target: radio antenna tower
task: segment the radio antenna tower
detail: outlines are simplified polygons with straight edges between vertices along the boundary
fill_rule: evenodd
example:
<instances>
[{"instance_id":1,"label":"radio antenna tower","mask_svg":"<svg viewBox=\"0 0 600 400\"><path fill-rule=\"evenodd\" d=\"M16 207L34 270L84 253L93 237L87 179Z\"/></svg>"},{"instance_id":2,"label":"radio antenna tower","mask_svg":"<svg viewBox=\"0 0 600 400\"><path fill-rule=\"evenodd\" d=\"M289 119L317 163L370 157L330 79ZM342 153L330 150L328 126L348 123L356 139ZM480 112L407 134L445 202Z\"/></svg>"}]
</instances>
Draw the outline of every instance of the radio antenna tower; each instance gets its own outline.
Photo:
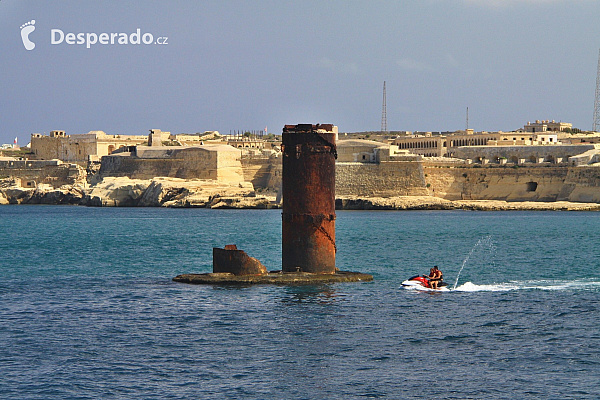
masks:
<instances>
[{"instance_id":1,"label":"radio antenna tower","mask_svg":"<svg viewBox=\"0 0 600 400\"><path fill-rule=\"evenodd\" d=\"M466 111L466 130L470 129L469 128L469 109L467 106Z\"/></svg>"},{"instance_id":2,"label":"radio antenna tower","mask_svg":"<svg viewBox=\"0 0 600 400\"><path fill-rule=\"evenodd\" d=\"M381 132L383 133L387 133L388 131L387 124L387 120L386 99L386 83L384 80L383 87L383 100L382 111L381 128Z\"/></svg>"},{"instance_id":3,"label":"radio antenna tower","mask_svg":"<svg viewBox=\"0 0 600 400\"><path fill-rule=\"evenodd\" d=\"M596 88L595 94L594 113L594 119L593 126L592 130L596 132L600 131L600 51L599 49L598 67L597 71Z\"/></svg>"}]
</instances>

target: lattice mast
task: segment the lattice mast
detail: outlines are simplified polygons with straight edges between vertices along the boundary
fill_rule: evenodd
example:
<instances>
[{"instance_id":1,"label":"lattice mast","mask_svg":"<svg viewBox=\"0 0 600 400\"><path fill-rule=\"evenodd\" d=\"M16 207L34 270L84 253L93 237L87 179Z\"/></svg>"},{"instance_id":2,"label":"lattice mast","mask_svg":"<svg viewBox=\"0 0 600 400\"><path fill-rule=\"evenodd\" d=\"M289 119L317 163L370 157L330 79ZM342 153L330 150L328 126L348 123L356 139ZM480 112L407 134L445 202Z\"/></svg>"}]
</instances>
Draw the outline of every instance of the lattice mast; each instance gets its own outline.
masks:
<instances>
[{"instance_id":1,"label":"lattice mast","mask_svg":"<svg viewBox=\"0 0 600 400\"><path fill-rule=\"evenodd\" d=\"M384 80L383 87L383 98L382 111L381 128L381 132L383 133L387 133L388 131L387 124L387 120L386 99L386 83Z\"/></svg>"},{"instance_id":2,"label":"lattice mast","mask_svg":"<svg viewBox=\"0 0 600 400\"><path fill-rule=\"evenodd\" d=\"M596 88L595 94L594 113L594 119L593 126L592 130L596 132L600 131L600 51L599 49L598 67L597 71Z\"/></svg>"}]
</instances>

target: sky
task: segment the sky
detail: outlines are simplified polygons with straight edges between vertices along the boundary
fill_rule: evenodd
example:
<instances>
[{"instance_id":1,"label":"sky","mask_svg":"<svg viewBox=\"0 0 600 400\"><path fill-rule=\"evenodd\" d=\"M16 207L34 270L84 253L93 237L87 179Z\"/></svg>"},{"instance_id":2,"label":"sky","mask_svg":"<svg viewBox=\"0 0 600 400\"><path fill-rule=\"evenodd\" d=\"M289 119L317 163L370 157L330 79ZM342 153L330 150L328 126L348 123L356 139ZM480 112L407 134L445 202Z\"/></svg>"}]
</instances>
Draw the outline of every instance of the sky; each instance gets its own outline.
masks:
<instances>
[{"instance_id":1,"label":"sky","mask_svg":"<svg viewBox=\"0 0 600 400\"><path fill-rule=\"evenodd\" d=\"M21 146L29 141L30 134L61 130L73 135L101 129L109 134L147 134L150 128L179 134L215 130L222 132L268 129L269 133L280 134L284 124L333 123L343 132L381 130L383 85L386 81L387 130L430 131L465 130L467 106L469 110L469 127L478 131L514 130L537 118L568 122L583 130L592 128L600 38L600 3L596 0L422 0L416 1L286 0L72 1L0 0L0 143L12 143L16 136Z\"/></svg>"}]
</instances>

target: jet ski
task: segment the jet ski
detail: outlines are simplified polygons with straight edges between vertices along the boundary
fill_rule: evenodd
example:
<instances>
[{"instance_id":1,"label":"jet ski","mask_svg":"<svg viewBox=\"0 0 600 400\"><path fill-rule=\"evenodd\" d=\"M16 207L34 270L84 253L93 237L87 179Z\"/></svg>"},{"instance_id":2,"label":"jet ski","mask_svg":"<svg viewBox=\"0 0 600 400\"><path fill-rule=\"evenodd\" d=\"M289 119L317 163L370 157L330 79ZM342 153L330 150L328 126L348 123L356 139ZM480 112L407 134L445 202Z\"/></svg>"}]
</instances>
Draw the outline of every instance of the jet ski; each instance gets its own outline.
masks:
<instances>
[{"instance_id":1,"label":"jet ski","mask_svg":"<svg viewBox=\"0 0 600 400\"><path fill-rule=\"evenodd\" d=\"M430 285L428 277L425 275L420 276L418 275L410 278L402 282L402 285L407 288L412 289L434 291L448 291L450 290L447 283L442 281L438 285L438 289L433 289Z\"/></svg>"}]
</instances>

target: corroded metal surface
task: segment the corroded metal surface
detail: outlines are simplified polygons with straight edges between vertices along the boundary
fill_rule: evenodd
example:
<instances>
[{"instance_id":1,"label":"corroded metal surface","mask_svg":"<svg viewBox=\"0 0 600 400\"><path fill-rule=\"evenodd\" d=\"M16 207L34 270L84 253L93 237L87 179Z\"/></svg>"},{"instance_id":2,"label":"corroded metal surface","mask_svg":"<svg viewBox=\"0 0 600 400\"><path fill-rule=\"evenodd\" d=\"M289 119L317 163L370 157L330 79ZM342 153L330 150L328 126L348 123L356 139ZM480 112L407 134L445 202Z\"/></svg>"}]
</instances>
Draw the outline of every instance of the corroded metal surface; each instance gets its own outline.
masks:
<instances>
[{"instance_id":1,"label":"corroded metal surface","mask_svg":"<svg viewBox=\"0 0 600 400\"><path fill-rule=\"evenodd\" d=\"M260 275L268 273L266 267L256 259L247 255L244 251L240 250L239 251L235 245L226 245L225 249L217 248L213 248L213 273L223 273L232 274L236 276L253 275Z\"/></svg>"},{"instance_id":2,"label":"corroded metal surface","mask_svg":"<svg viewBox=\"0 0 600 400\"><path fill-rule=\"evenodd\" d=\"M364 282L374 280L372 275L354 272L339 271L334 274L317 274L298 272L291 273L273 272L263 275L253 275L237 276L230 273L183 274L175 277L173 281L192 284L282 284L280 285L299 284L331 283L342 282Z\"/></svg>"},{"instance_id":3,"label":"corroded metal surface","mask_svg":"<svg viewBox=\"0 0 600 400\"><path fill-rule=\"evenodd\" d=\"M335 263L335 162L336 156L335 133L331 124L316 125L306 124L286 125L283 130L282 144L283 156L283 165L282 260L282 271L287 272L299 271L320 274L334 274L336 270Z\"/></svg>"}]
</instances>

